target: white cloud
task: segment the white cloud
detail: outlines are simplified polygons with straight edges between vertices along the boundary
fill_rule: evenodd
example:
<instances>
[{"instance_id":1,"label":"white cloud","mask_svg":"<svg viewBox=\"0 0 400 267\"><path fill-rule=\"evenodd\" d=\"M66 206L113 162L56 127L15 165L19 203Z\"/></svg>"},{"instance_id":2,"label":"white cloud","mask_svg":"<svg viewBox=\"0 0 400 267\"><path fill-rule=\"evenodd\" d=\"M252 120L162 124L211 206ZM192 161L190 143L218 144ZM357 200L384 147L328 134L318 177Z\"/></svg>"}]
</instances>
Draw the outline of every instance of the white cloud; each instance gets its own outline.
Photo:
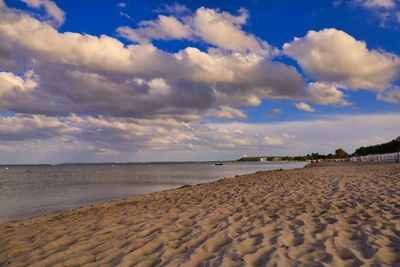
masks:
<instances>
[{"instance_id":1,"label":"white cloud","mask_svg":"<svg viewBox=\"0 0 400 267\"><path fill-rule=\"evenodd\" d=\"M224 119L230 120L239 119L243 119L247 118L247 115L243 112L240 110L232 108L228 106L223 106L217 109L213 109L204 114L206 116L212 116Z\"/></svg>"},{"instance_id":2,"label":"white cloud","mask_svg":"<svg viewBox=\"0 0 400 267\"><path fill-rule=\"evenodd\" d=\"M279 83L291 90L289 82L277 80L276 88L264 88L249 87L243 92L241 88L246 86L247 80L242 80L208 84L195 81L172 81L161 78L148 79L127 77L115 78L94 73L74 70L52 64L35 69L41 76L35 75L35 80L17 76L12 73L6 74L22 85L17 86L5 81L0 88L8 93L2 95L0 103L0 110L12 110L16 112L63 115L67 113L92 114L100 114L127 117L135 117L167 115L178 117L193 115L201 116L212 115L213 111L218 110L215 114L223 118L243 118L245 114L232 107L247 105L258 105L262 101L254 94L273 98L275 94L283 94L278 89ZM266 79L263 86L273 85L273 77L269 82L267 77L262 77ZM26 89L28 83L34 82L38 85L30 90ZM256 83L263 85L263 79ZM277 75L279 79L286 77ZM247 78L252 79L253 75Z\"/></svg>"},{"instance_id":3,"label":"white cloud","mask_svg":"<svg viewBox=\"0 0 400 267\"><path fill-rule=\"evenodd\" d=\"M390 113L386 114L352 115L331 115L304 121L295 121L261 124L237 123L237 122L218 124L213 124L212 127L223 128L228 132L241 131L243 136L252 141L245 147L236 147L238 157L244 153L248 155L301 155L313 152L326 154L334 152L335 149L341 147L347 152L352 153L357 148L361 146L376 144L392 140L397 137L400 130L400 125L397 123L400 119L400 113ZM264 138L266 134L269 137L278 137L284 139L283 145L274 147L253 147L254 141L264 145ZM247 135L253 136L253 139Z\"/></svg>"},{"instance_id":4,"label":"white cloud","mask_svg":"<svg viewBox=\"0 0 400 267\"><path fill-rule=\"evenodd\" d=\"M41 115L25 116L15 115L17 116L5 117L0 117L0 138L2 141L19 140L31 140L46 139L58 136L76 134L79 130L79 129L72 127L65 122L61 121L54 117L50 117Z\"/></svg>"},{"instance_id":5,"label":"white cloud","mask_svg":"<svg viewBox=\"0 0 400 267\"><path fill-rule=\"evenodd\" d=\"M309 111L314 110L301 100L323 104L346 105L345 95L335 85L341 83L356 84L348 77L310 83L305 89L305 81L295 68L270 59L271 49L255 36L247 33L242 28L248 17L247 11L241 10L238 16L216 10L201 8L187 21L181 17L175 18L160 15L159 19L142 25L143 31L139 37L150 40L161 34L170 34L162 38L178 38L180 31L170 25L190 26L188 38L198 38L216 47L204 51L191 47L170 54L149 43L125 45L117 39L105 35L99 36L69 32L60 33L49 24L30 17L26 13L8 8L0 3L3 14L0 18L0 66L4 71L0 72L0 111L12 111L20 114L6 118L0 117L0 150L10 151L0 155L1 160L50 162L55 158L59 161L83 161L88 158L94 161L117 160L170 159L171 152L176 152L175 160L204 159L230 157L236 153L240 156L245 151L257 153L268 151L274 154L292 154L320 147L294 122L283 124L261 125L241 123L213 124L202 120L203 116L213 116L227 120L239 120L247 117L240 107L261 105L263 99L289 99ZM395 65L397 58L388 59L388 52L366 50L367 57L377 58ZM214 33L203 25L219 27L231 32L230 36L213 37ZM317 126L334 125L341 118L330 118L315 122ZM377 68L377 60L369 60L370 68ZM331 77L324 68L318 77ZM311 129L313 123L303 122L303 127ZM351 74L368 80L367 74ZM201 18L201 25L197 27L194 18ZM281 114L281 109L273 109L272 114ZM394 116L388 115L388 121L394 121ZM325 134L324 129L319 129L318 134ZM372 140L366 135L363 140ZM315 141L322 142L317 135Z\"/></svg>"},{"instance_id":6,"label":"white cloud","mask_svg":"<svg viewBox=\"0 0 400 267\"><path fill-rule=\"evenodd\" d=\"M365 44L344 33L333 29L310 33L284 46L284 52L295 57L306 72L320 80L305 87L305 81L295 68L269 59L255 46L249 51L227 51L228 47L212 48L205 52L193 47L188 47L175 53L167 53L150 44L125 45L117 39L103 35L99 37L70 32L60 33L49 25L20 12L3 7L5 15L0 18L0 53L6 60L3 68L7 69L13 60L20 69L32 69L37 85L34 90L22 90L22 86L7 92L0 102L0 110L23 113L65 115L72 113L124 117L140 117L165 116L184 119L196 119L213 114L224 119L238 119L246 117L239 107L260 105L263 99L286 99L341 106L348 105L344 94L337 87L344 84L349 88L364 85L369 88L388 84L398 71L392 69L399 61L397 56L385 52L367 50ZM250 47L250 40L259 40L241 30L240 26L247 21L247 11L241 10L238 16L201 7L191 18L207 21L203 26L213 23L230 27L248 41L241 42ZM195 22L184 23L175 18L160 15L158 20L147 22L145 30L160 30L163 34L180 32L166 26L171 19L183 27ZM155 81L162 81L166 88L157 87ZM8 74L17 77L11 69ZM356 50L350 56L346 52ZM337 44L331 49L329 43ZM360 66L362 60L366 66Z\"/></svg>"},{"instance_id":7,"label":"white cloud","mask_svg":"<svg viewBox=\"0 0 400 267\"><path fill-rule=\"evenodd\" d=\"M117 32L123 37L134 42L143 43L147 43L154 39L161 39L165 40L178 39L188 38L191 34L191 30L188 26L183 24L174 17L170 16L159 15L157 20L153 21L144 21L140 22L140 28L134 29L126 26L117 28Z\"/></svg>"},{"instance_id":8,"label":"white cloud","mask_svg":"<svg viewBox=\"0 0 400 267\"><path fill-rule=\"evenodd\" d=\"M118 7L125 8L126 7L126 3L125 2L121 2L117 4Z\"/></svg>"},{"instance_id":9,"label":"white cloud","mask_svg":"<svg viewBox=\"0 0 400 267\"><path fill-rule=\"evenodd\" d=\"M21 0L31 7L36 8L44 7L45 10L48 15L55 26L60 26L64 23L65 19L65 14L53 1L47 0Z\"/></svg>"},{"instance_id":10,"label":"white cloud","mask_svg":"<svg viewBox=\"0 0 400 267\"><path fill-rule=\"evenodd\" d=\"M135 29L127 26L117 28L117 32L123 37L134 42L143 43L148 43L152 40L190 39L199 39L223 49L244 53L251 52L265 56L270 56L275 54L276 52L268 43L252 35L245 32L241 29L241 25L246 23L248 16L248 11L240 8L238 17L229 13L201 7L192 15L181 17L179 21L175 16L169 16L159 15L157 20L147 21L143 21L139 23L139 28Z\"/></svg>"},{"instance_id":11,"label":"white cloud","mask_svg":"<svg viewBox=\"0 0 400 267\"><path fill-rule=\"evenodd\" d=\"M390 8L394 8L396 5L396 3L392 0L358 0L358 2L361 2L363 6L367 7L368 8L374 8L378 7L390 9Z\"/></svg>"},{"instance_id":12,"label":"white cloud","mask_svg":"<svg viewBox=\"0 0 400 267\"><path fill-rule=\"evenodd\" d=\"M342 5L340 4L344 3L349 4L352 6L357 8L360 7L367 9L372 15L377 17L380 21L379 27L389 27L393 25L391 22L400 22L397 20L396 11L398 11L398 0L351 0L347 1L343 0L334 0L334 6Z\"/></svg>"},{"instance_id":13,"label":"white cloud","mask_svg":"<svg viewBox=\"0 0 400 267\"><path fill-rule=\"evenodd\" d=\"M107 117L85 117L71 116L60 118L41 116L28 116L18 115L6 118L0 118L0 136L2 141L0 145L0 160L5 163L16 162L37 163L83 161L171 160L171 153L174 153L174 160L235 159L240 157L244 152L249 155L302 155L313 152L331 153L340 146L351 154L357 147L391 140L397 136L400 129L400 113L392 114L346 115L336 115L305 121L296 121L262 124L240 123L236 122L228 123L182 122L171 119L126 119Z\"/></svg>"},{"instance_id":14,"label":"white cloud","mask_svg":"<svg viewBox=\"0 0 400 267\"><path fill-rule=\"evenodd\" d=\"M10 12L0 18L0 37L2 41L0 45L1 50L20 57L26 56L29 60L33 58L37 60L55 62L63 64L81 65L91 68L101 69L110 71L112 67L117 71L127 71L127 69L133 67L129 60L131 53L130 49L126 49L122 43L116 39L105 36L97 37L89 35L83 35L71 32L59 33L49 25L38 21L24 14L17 15ZM135 47L143 52L147 51L147 57L157 50L149 46ZM105 51L113 51L113 53L109 53Z\"/></svg>"},{"instance_id":15,"label":"white cloud","mask_svg":"<svg viewBox=\"0 0 400 267\"><path fill-rule=\"evenodd\" d=\"M4 95L3 94L13 90L20 90L24 91L31 90L37 87L38 79L37 75L34 74L33 71L29 71L25 73L24 78L17 76L12 73L2 71L4 72L0 72L0 95Z\"/></svg>"},{"instance_id":16,"label":"white cloud","mask_svg":"<svg viewBox=\"0 0 400 267\"><path fill-rule=\"evenodd\" d=\"M253 53L232 53L217 49L211 49L207 52L203 52L196 48L189 47L176 53L168 53L160 50L151 44L125 45L117 39L103 35L99 37L69 32L60 33L50 26L30 17L23 13L16 13L6 8L5 16L0 17L0 54L12 61L21 69L31 68L40 79L37 88L24 94L16 93L9 96L7 102L0 103L0 109L24 113L64 115L70 113L137 117L159 115L168 115L176 118L185 116L199 118L210 111L251 105L259 105L262 98L277 99L298 99L306 96L303 79L296 69ZM156 90L152 85L153 80L163 80L170 90L155 95ZM235 118L244 116L236 113ZM234 16L233 21L240 20ZM41 106L40 99L45 103Z\"/></svg>"},{"instance_id":17,"label":"white cloud","mask_svg":"<svg viewBox=\"0 0 400 267\"><path fill-rule=\"evenodd\" d=\"M266 135L265 137L264 135L264 143L265 145L274 146L280 146L284 144L284 142L282 138L280 137L275 137Z\"/></svg>"},{"instance_id":18,"label":"white cloud","mask_svg":"<svg viewBox=\"0 0 400 267\"><path fill-rule=\"evenodd\" d=\"M315 112L315 109L311 107L307 104L303 102L299 102L301 103L295 103L295 107L300 110L306 111L307 112Z\"/></svg>"},{"instance_id":19,"label":"white cloud","mask_svg":"<svg viewBox=\"0 0 400 267\"><path fill-rule=\"evenodd\" d=\"M305 37L301 38L295 38L292 42L284 44L283 49L283 53L295 59L306 73L317 80L331 83L337 87L349 89L358 89L381 90L389 86L391 82L399 78L400 60L398 56L389 52L374 50L368 50L365 42L358 41L346 33L335 29L325 29L318 32L313 31L309 31Z\"/></svg>"},{"instance_id":20,"label":"white cloud","mask_svg":"<svg viewBox=\"0 0 400 267\"><path fill-rule=\"evenodd\" d=\"M156 10L154 11L160 13L164 13L180 15L187 13L191 13L190 9L189 9L185 6L175 2L173 5L170 5L164 4L163 7Z\"/></svg>"},{"instance_id":21,"label":"white cloud","mask_svg":"<svg viewBox=\"0 0 400 267\"><path fill-rule=\"evenodd\" d=\"M229 50L242 52L251 51L258 54L268 56L272 54L272 49L268 43L259 39L252 35L246 33L241 29L241 25L245 24L248 17L248 11L244 9L239 9L240 15L238 16L234 16L226 12L219 13L213 9L209 9L202 7L197 10L195 15L193 18L193 23L195 32L200 38L209 43Z\"/></svg>"},{"instance_id":22,"label":"white cloud","mask_svg":"<svg viewBox=\"0 0 400 267\"><path fill-rule=\"evenodd\" d=\"M316 103L326 105L331 104L329 105L346 106L351 105L349 102L344 99L346 97L343 92L339 90L339 89L332 85L320 82L312 82L307 85L307 91L309 95L310 95L308 99L313 102Z\"/></svg>"},{"instance_id":23,"label":"white cloud","mask_svg":"<svg viewBox=\"0 0 400 267\"><path fill-rule=\"evenodd\" d=\"M32 71L28 71L21 77L9 72L0 72L0 111L15 111L30 114L65 114L65 110L56 103L54 99L45 92L38 91L39 77Z\"/></svg>"},{"instance_id":24,"label":"white cloud","mask_svg":"<svg viewBox=\"0 0 400 267\"><path fill-rule=\"evenodd\" d=\"M377 99L380 100L384 101L389 103L398 104L400 103L400 87L398 86L393 86L395 87L386 90L378 94L377 95Z\"/></svg>"}]
</instances>

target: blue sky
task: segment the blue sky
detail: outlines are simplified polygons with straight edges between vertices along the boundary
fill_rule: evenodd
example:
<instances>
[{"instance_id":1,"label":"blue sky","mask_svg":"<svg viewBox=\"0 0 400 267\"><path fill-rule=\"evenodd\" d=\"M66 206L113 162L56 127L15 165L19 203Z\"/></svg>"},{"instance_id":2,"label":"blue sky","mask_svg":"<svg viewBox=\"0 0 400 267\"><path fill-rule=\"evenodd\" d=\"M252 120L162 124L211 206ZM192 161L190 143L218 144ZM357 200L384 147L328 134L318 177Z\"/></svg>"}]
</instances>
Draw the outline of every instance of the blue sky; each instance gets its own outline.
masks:
<instances>
[{"instance_id":1,"label":"blue sky","mask_svg":"<svg viewBox=\"0 0 400 267\"><path fill-rule=\"evenodd\" d=\"M388 141L400 135L400 0L270 1L161 1L102 1L0 0L0 160L5 163L42 163L118 161L150 161L238 159L242 154L255 155L301 155L313 152L330 153L341 146L350 153L360 146Z\"/></svg>"}]
</instances>

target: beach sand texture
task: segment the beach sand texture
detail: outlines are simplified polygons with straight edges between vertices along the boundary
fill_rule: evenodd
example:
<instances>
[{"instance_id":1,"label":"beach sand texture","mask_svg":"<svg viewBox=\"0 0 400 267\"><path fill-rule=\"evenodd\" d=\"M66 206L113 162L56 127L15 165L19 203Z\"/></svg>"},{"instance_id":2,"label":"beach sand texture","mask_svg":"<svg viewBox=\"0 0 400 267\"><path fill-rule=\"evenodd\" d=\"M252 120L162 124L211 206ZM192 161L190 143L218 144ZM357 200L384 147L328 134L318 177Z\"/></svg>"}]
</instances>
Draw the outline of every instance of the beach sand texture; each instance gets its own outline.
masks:
<instances>
[{"instance_id":1,"label":"beach sand texture","mask_svg":"<svg viewBox=\"0 0 400 267\"><path fill-rule=\"evenodd\" d=\"M319 163L317 167L289 170L266 171L215 182L155 193L48 215L0 225L0 265L21 266L32 264L36 266L113 266L117 265L124 266L276 266L356 266L361 265L400 266L400 163Z\"/></svg>"}]
</instances>

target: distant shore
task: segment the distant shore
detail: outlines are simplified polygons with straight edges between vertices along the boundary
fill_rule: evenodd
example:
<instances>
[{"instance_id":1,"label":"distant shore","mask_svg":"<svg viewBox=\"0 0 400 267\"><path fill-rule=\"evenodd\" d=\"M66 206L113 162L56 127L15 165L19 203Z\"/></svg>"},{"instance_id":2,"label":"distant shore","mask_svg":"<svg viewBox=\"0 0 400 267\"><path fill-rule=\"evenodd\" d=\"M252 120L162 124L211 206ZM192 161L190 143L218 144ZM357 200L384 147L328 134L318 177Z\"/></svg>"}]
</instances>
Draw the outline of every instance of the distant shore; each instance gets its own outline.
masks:
<instances>
[{"instance_id":1,"label":"distant shore","mask_svg":"<svg viewBox=\"0 0 400 267\"><path fill-rule=\"evenodd\" d=\"M310 168L268 171L221 180L214 182L154 193L13 222L0 224L0 265L24 266L30 264L37 266L56 265L110 265L125 264L185 266L200 264L231 266L275 264L282 266L302 264L346 266L364 264L400 264L400 163L373 163L321 162Z\"/></svg>"}]
</instances>

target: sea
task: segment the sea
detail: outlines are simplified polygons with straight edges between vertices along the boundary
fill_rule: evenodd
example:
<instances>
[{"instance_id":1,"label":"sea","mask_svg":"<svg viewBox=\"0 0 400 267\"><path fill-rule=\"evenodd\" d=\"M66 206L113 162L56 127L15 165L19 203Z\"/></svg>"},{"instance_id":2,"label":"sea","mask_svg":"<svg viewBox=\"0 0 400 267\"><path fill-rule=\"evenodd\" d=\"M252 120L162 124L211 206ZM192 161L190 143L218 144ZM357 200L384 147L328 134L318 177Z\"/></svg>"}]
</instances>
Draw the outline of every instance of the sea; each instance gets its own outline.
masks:
<instances>
[{"instance_id":1,"label":"sea","mask_svg":"<svg viewBox=\"0 0 400 267\"><path fill-rule=\"evenodd\" d=\"M163 190L178 188L187 184L193 185L265 170L303 168L308 162L292 162L223 162L223 165L217 165L213 162L138 163L126 164L79 164L57 165L24 165L0 166L0 222L7 222L76 208L93 204L111 201Z\"/></svg>"}]
</instances>

